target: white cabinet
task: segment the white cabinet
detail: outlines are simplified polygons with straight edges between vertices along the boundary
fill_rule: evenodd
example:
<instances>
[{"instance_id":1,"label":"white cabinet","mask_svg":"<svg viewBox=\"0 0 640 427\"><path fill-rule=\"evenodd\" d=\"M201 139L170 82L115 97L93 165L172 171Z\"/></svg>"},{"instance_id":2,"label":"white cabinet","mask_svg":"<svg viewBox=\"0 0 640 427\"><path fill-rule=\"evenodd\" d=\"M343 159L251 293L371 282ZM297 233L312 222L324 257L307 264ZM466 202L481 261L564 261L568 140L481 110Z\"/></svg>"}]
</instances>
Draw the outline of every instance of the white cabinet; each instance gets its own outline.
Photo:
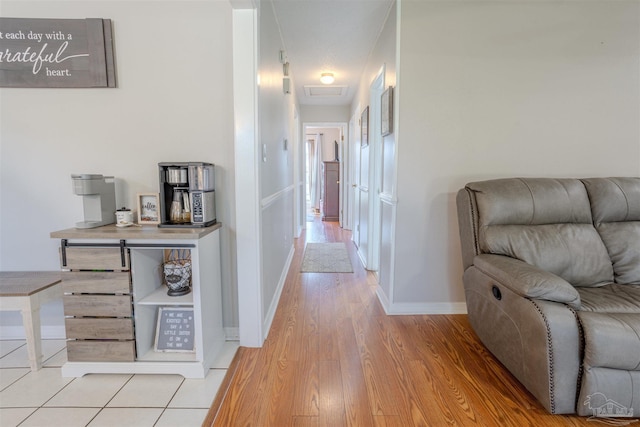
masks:
<instances>
[{"instance_id":1,"label":"white cabinet","mask_svg":"<svg viewBox=\"0 0 640 427\"><path fill-rule=\"evenodd\" d=\"M70 341L72 347L80 345L85 351L80 361L69 360L62 368L62 376L81 376L88 373L158 373L179 374L189 378L204 378L213 361L222 348L225 339L222 322L219 223L207 229L192 230L155 229L119 230L112 225L89 230L72 229L51 233L52 237L61 239L62 267L64 274L72 279L78 275L86 274L86 271L74 270L65 264L64 250L82 251L85 247L87 253L102 245L117 251L127 251L130 267L131 289L131 306L133 318L135 349L135 359L128 361L111 360L103 354L98 358L91 356L91 350L100 346L105 341L86 339ZM161 308L186 308L188 314L193 316L193 331L188 332L188 338L192 340L187 351L180 348L158 351L155 347L158 317ZM191 262L191 292L182 296L169 296L163 281L162 267L168 252L173 249L178 249L189 257ZM102 283L87 281L93 293L100 294ZM71 296L86 297L87 293L78 293ZM87 316L72 320L87 321Z\"/></svg>"}]
</instances>

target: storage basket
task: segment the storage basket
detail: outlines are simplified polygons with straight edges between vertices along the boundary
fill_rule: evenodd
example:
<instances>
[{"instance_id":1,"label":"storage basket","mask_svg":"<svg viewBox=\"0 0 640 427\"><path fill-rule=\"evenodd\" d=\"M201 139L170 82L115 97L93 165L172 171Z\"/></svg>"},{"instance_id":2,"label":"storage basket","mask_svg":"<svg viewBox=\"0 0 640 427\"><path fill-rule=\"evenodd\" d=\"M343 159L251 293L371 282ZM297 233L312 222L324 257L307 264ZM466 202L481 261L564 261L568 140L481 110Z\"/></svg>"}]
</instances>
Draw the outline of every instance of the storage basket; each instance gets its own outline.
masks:
<instances>
[{"instance_id":1,"label":"storage basket","mask_svg":"<svg viewBox=\"0 0 640 427\"><path fill-rule=\"evenodd\" d=\"M164 282L168 289L167 294L170 296L179 296L187 294L191 291L191 266L190 251L176 250L171 250L168 255L163 265L163 276Z\"/></svg>"}]
</instances>

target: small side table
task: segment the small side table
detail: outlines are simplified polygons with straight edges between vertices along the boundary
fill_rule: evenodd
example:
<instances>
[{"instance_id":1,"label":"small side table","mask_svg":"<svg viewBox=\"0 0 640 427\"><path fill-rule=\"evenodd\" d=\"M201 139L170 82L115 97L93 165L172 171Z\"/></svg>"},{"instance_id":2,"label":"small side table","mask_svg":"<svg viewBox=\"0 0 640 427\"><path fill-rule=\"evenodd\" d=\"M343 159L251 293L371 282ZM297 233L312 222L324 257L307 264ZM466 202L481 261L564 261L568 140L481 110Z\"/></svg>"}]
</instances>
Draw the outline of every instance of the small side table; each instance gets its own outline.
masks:
<instances>
[{"instance_id":1,"label":"small side table","mask_svg":"<svg viewBox=\"0 0 640 427\"><path fill-rule=\"evenodd\" d=\"M29 272L20 271L16 272L0 272L0 311L21 311L26 338L29 360L32 371L39 370L42 366L40 311L40 306L47 302L61 297L62 293L60 272Z\"/></svg>"}]
</instances>

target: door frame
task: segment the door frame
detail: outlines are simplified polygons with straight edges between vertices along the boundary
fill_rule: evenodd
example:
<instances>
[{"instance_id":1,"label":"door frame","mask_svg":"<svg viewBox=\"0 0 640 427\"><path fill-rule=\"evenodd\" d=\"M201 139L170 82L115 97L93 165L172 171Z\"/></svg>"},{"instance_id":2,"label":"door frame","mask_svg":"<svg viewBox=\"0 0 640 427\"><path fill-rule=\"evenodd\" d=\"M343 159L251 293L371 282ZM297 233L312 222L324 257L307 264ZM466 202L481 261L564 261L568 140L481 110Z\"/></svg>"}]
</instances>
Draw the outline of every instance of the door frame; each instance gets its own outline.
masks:
<instances>
[{"instance_id":1,"label":"door frame","mask_svg":"<svg viewBox=\"0 0 640 427\"><path fill-rule=\"evenodd\" d=\"M348 127L348 123L344 122L302 122L302 136L301 140L306 142L307 129L324 128L339 129L340 131L339 153L344 156L345 154L344 146L347 132ZM339 217L340 227L343 223L343 196L345 193L344 185L345 181L343 177L344 170L349 160L340 158L340 176L339 199ZM307 175L306 166L306 160L302 166L304 168L302 174L305 180L303 185L304 191L304 195L303 199L306 204L306 198L307 194L306 190L307 186L306 179Z\"/></svg>"},{"instance_id":2,"label":"door frame","mask_svg":"<svg viewBox=\"0 0 640 427\"><path fill-rule=\"evenodd\" d=\"M232 12L233 28L233 40L234 112L236 128L234 145L235 149L236 224L237 228L236 237L237 265L243 265L237 272L238 294L238 331L241 346L252 347L261 347L266 338L263 323L262 286L261 223L258 151L259 137L258 122L258 90L256 77L258 73L258 11L254 8L234 8Z\"/></svg>"}]
</instances>

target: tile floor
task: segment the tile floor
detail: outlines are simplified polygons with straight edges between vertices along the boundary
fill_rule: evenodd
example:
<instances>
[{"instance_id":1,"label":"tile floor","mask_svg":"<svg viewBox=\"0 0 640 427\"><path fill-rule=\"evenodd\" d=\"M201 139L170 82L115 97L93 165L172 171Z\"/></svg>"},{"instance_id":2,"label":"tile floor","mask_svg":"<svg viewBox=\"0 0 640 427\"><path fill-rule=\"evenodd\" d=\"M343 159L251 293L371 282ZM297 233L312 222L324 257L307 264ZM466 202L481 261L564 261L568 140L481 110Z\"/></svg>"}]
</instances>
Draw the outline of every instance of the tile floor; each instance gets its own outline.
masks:
<instances>
[{"instance_id":1,"label":"tile floor","mask_svg":"<svg viewBox=\"0 0 640 427\"><path fill-rule=\"evenodd\" d=\"M0 427L51 427L55 426L124 427L128 426L143 427L179 427L200 426L205 417L238 347L238 341L227 341L224 349L205 379L186 379L179 375L138 375L92 374L79 378L62 378L60 368L66 361L65 340L43 340L44 368L34 373L29 368L25 341L0 341Z\"/></svg>"}]
</instances>

